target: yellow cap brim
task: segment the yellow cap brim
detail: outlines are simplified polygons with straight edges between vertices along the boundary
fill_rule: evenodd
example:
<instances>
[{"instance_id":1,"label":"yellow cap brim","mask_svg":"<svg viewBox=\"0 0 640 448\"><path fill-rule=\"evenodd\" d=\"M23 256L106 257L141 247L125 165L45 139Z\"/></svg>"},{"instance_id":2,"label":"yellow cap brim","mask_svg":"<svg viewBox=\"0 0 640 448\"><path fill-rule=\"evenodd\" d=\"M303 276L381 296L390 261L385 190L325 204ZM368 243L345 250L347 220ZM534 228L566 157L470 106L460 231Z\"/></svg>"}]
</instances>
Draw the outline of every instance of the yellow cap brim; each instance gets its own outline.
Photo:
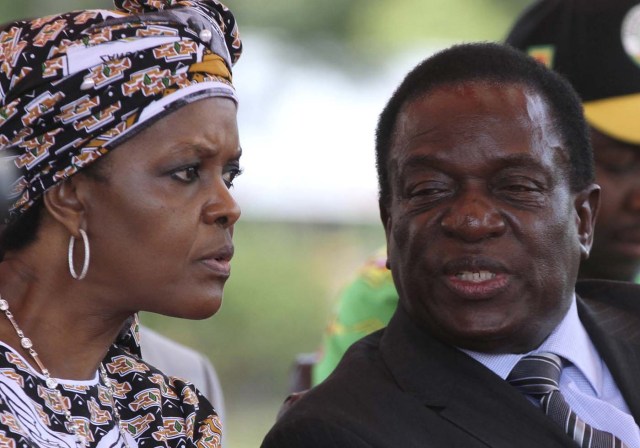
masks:
<instances>
[{"instance_id":1,"label":"yellow cap brim","mask_svg":"<svg viewBox=\"0 0 640 448\"><path fill-rule=\"evenodd\" d=\"M640 93L586 102L583 103L585 116L589 124L601 132L613 138L632 144L640 145Z\"/></svg>"}]
</instances>

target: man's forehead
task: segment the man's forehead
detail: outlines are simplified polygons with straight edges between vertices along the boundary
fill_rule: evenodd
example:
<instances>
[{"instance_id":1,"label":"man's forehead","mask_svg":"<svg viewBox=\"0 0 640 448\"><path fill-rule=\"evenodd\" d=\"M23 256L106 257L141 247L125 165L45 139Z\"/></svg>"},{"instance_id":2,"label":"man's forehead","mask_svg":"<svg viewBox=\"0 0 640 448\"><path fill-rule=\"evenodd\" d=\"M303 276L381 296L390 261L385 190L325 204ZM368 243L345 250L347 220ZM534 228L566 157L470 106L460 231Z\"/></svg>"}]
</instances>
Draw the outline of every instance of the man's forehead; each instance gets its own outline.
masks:
<instances>
[{"instance_id":1,"label":"man's forehead","mask_svg":"<svg viewBox=\"0 0 640 448\"><path fill-rule=\"evenodd\" d=\"M447 109L453 99L463 106L463 110L457 113L464 116L464 109L472 111L475 116L491 116L500 112L511 114L515 112L525 111L531 121L545 126L552 124L550 108L545 98L538 92L531 87L518 82L500 82L488 80L469 80L452 83L447 83L436 85L406 101L399 111L393 133L394 142L400 137L404 137L406 132L410 131L407 126L416 121L422 121L424 114L429 113L437 117L442 110Z\"/></svg>"},{"instance_id":2,"label":"man's forehead","mask_svg":"<svg viewBox=\"0 0 640 448\"><path fill-rule=\"evenodd\" d=\"M454 96L463 98L471 103L483 102L487 104L498 103L504 104L505 102L514 106L522 104L526 95L539 95L532 87L516 81L506 81L487 79L470 79L458 81L439 83L416 95L408 100L404 106L405 109L412 104L429 99L436 99L441 96Z\"/></svg>"},{"instance_id":3,"label":"man's forehead","mask_svg":"<svg viewBox=\"0 0 640 448\"><path fill-rule=\"evenodd\" d=\"M400 121L387 165L392 177L405 178L410 172L418 175L423 170L449 171L458 172L462 166L468 175L481 163L487 173L497 173L510 167L528 167L539 172L558 173L558 168L565 173L562 177L569 181L570 155L550 115L546 102L539 94L519 85L505 85L491 84L469 89L469 85L461 86L448 86L437 92L433 91L434 96L426 96L404 111L404 119ZM447 96L450 91L460 100L457 108L449 108L451 96ZM464 93L474 94L476 98L469 102ZM504 103L497 102L495 98L504 98ZM457 113L461 114L458 118L450 119ZM420 116L425 113L431 117Z\"/></svg>"},{"instance_id":4,"label":"man's forehead","mask_svg":"<svg viewBox=\"0 0 640 448\"><path fill-rule=\"evenodd\" d=\"M526 128L533 136L546 141L549 146L560 146L560 137L548 104L542 95L527 86L517 83L502 83L487 81L464 81L466 82L442 84L407 102L400 111L394 130L392 144L393 148L402 147L411 141L418 138L445 139L456 132L456 124L465 129L470 138L488 135L485 124L495 121L504 121L514 128ZM469 123L478 123L475 128Z\"/></svg>"}]
</instances>

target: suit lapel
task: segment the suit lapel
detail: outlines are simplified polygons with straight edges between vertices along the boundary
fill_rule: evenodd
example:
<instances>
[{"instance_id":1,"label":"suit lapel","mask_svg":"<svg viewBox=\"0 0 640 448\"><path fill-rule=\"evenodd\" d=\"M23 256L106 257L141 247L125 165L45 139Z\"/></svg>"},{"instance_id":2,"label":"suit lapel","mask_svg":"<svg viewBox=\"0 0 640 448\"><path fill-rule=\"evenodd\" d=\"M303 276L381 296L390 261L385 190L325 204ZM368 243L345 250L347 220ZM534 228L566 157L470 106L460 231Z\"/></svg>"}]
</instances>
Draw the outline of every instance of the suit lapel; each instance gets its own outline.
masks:
<instances>
[{"instance_id":1,"label":"suit lapel","mask_svg":"<svg viewBox=\"0 0 640 448\"><path fill-rule=\"evenodd\" d=\"M560 428L531 403L518 391L481 364L462 352L435 339L417 327L399 306L381 341L382 358L401 389L419 400L461 431L491 447L513 446L517 440L519 447L573 447L572 443Z\"/></svg>"},{"instance_id":2,"label":"suit lapel","mask_svg":"<svg viewBox=\"0 0 640 448\"><path fill-rule=\"evenodd\" d=\"M580 318L598 351L608 367L630 410L636 422L640 425L640 286L619 282L591 281L583 281L578 283L576 290L579 296L578 309Z\"/></svg>"}]
</instances>

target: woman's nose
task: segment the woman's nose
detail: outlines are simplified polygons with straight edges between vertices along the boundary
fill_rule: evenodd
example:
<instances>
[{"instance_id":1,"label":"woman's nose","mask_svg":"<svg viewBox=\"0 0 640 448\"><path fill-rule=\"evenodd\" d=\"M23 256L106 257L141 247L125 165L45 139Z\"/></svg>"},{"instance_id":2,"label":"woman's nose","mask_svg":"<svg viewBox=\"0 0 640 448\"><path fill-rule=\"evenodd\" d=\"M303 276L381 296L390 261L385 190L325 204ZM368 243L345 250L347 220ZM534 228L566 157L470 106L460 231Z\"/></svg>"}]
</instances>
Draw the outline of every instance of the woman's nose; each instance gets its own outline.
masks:
<instances>
[{"instance_id":1,"label":"woman's nose","mask_svg":"<svg viewBox=\"0 0 640 448\"><path fill-rule=\"evenodd\" d=\"M241 214L241 209L233 197L228 187L222 181L220 185L216 186L215 191L211 198L204 206L202 210L202 218L205 223L210 225L215 224L225 228L233 226L238 220Z\"/></svg>"}]
</instances>

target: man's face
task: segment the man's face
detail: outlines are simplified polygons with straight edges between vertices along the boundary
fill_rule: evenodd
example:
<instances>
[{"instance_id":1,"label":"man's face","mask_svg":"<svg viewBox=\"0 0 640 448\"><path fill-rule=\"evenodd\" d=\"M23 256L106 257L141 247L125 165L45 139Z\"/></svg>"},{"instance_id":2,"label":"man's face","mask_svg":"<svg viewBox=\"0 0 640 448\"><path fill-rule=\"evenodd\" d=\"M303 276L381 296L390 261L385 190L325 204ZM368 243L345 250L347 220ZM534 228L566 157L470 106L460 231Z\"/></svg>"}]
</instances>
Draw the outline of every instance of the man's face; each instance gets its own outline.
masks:
<instances>
[{"instance_id":1,"label":"man's face","mask_svg":"<svg viewBox=\"0 0 640 448\"><path fill-rule=\"evenodd\" d=\"M633 280L640 270L640 145L634 145L615 140L593 129L591 134L596 168L596 180L602 188L602 199L597 223L593 248L589 259L584 262L580 269L580 276L624 280Z\"/></svg>"},{"instance_id":2,"label":"man's face","mask_svg":"<svg viewBox=\"0 0 640 448\"><path fill-rule=\"evenodd\" d=\"M588 252L598 194L597 185L577 194L571 193L568 176L568 155L552 125L546 104L540 96L519 85L499 85L482 82L445 85L406 105L399 116L388 162L392 197L388 206L380 205L387 236L390 267L404 307L414 320L439 339L458 347L487 352L525 352L538 346L561 320L570 305L581 254Z\"/></svg>"}]
</instances>

